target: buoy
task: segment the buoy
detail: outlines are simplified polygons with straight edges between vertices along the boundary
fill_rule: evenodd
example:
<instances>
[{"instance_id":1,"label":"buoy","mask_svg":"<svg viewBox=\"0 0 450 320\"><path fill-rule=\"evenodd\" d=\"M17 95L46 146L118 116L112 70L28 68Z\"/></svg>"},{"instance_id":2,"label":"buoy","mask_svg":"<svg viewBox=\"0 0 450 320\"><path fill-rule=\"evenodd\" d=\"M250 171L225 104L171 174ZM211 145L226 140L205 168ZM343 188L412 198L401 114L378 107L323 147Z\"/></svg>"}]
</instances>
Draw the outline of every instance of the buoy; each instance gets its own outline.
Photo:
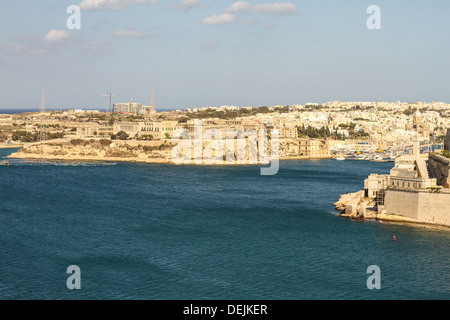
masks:
<instances>
[{"instance_id":1,"label":"buoy","mask_svg":"<svg viewBox=\"0 0 450 320\"><path fill-rule=\"evenodd\" d=\"M394 235L393 239L391 240L395 242L396 240L397 242L395 235Z\"/></svg>"}]
</instances>

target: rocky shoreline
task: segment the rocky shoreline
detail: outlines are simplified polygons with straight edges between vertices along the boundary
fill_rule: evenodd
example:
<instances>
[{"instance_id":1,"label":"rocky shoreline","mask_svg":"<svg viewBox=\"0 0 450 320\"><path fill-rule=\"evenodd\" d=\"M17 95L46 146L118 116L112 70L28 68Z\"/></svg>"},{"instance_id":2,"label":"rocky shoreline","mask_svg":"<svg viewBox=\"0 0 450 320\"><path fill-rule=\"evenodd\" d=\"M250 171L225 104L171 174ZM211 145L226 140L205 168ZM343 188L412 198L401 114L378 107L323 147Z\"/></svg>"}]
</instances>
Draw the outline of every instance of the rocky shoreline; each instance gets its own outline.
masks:
<instances>
[{"instance_id":1,"label":"rocky shoreline","mask_svg":"<svg viewBox=\"0 0 450 320\"><path fill-rule=\"evenodd\" d=\"M17 159L40 159L53 160L76 161L95 161L128 162L155 163L174 164L171 159L161 158L148 158L130 157L126 158L120 157L112 157L92 156L62 155L42 154L24 153L20 152L16 152L4 158ZM288 157L280 158L281 161L292 160L313 160L328 159L333 157L313 157L305 156L303 157L294 157L290 158ZM215 165L240 165L236 163L229 164L225 162ZM265 164L263 163L257 163L260 164Z\"/></svg>"},{"instance_id":2,"label":"rocky shoreline","mask_svg":"<svg viewBox=\"0 0 450 320\"><path fill-rule=\"evenodd\" d=\"M364 198L364 189L357 192L344 194L339 197L338 201L334 203L335 208L339 211L338 215L349 219L358 220L374 220L382 222L395 223L413 226L436 228L450 231L450 227L445 225L431 223L428 221L424 221L410 218L385 212L385 210L378 212L378 209L372 199Z\"/></svg>"},{"instance_id":3,"label":"rocky shoreline","mask_svg":"<svg viewBox=\"0 0 450 320\"><path fill-rule=\"evenodd\" d=\"M62 141L56 141L45 143L35 143L24 146L16 152L6 157L13 159L40 159L55 160L78 161L101 161L124 162L158 163L171 164L175 164L172 160L172 150L174 146L170 141L162 141L144 142L130 141L92 140L83 140ZM316 157L304 156L280 156L279 160L304 160L323 159L334 158L331 156ZM214 165L246 165L250 164L247 160L242 164L236 162L230 163L223 161ZM258 161L256 164L263 165L269 162ZM200 165L209 165L205 161Z\"/></svg>"},{"instance_id":4,"label":"rocky shoreline","mask_svg":"<svg viewBox=\"0 0 450 320\"><path fill-rule=\"evenodd\" d=\"M10 145L0 144L0 149L9 149L22 148L25 146L22 144L14 145Z\"/></svg>"}]
</instances>

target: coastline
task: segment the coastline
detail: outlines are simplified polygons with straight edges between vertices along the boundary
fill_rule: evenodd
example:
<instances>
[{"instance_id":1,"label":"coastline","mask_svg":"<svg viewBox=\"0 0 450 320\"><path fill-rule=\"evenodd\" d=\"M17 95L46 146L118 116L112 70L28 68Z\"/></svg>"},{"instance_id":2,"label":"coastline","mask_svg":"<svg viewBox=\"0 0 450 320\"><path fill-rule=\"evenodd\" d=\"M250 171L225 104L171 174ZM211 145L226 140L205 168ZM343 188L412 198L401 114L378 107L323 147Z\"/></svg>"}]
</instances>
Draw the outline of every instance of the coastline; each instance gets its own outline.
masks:
<instances>
[{"instance_id":1,"label":"coastline","mask_svg":"<svg viewBox=\"0 0 450 320\"><path fill-rule=\"evenodd\" d=\"M91 161L114 162L127 162L134 163L132 162L149 163L156 163L173 164L173 162L166 159L162 159L154 158L150 159L136 158L111 157L91 156L68 156L58 155L30 154L21 153L15 152L5 157L5 159L39 159L52 160L75 161Z\"/></svg>"},{"instance_id":2,"label":"coastline","mask_svg":"<svg viewBox=\"0 0 450 320\"><path fill-rule=\"evenodd\" d=\"M379 213L374 209L368 208L362 213L352 210L357 202L361 201L361 195L365 194L363 189L354 193L344 194L340 196L338 201L334 203L335 209L339 211L338 216L354 220L367 221L375 221L383 223L398 224L425 228L435 228L443 230L450 231L450 226L436 223L432 223L429 221L419 220L393 214L385 213Z\"/></svg>"},{"instance_id":3,"label":"coastline","mask_svg":"<svg viewBox=\"0 0 450 320\"><path fill-rule=\"evenodd\" d=\"M176 165L170 158L164 157L153 158L149 157L110 157L90 155L54 155L42 153L30 153L20 152L20 148L19 150L5 157L7 159L41 159L52 160L75 161L92 161L115 162L144 163L155 163ZM318 157L308 156L297 156L293 157L280 157L279 161L296 160L314 160L333 159L335 156L322 156ZM236 165L240 166L245 165L267 165L270 163L264 162L259 162L254 164L250 163L243 163L241 164L236 162L230 163L224 161L221 163L210 164L206 163L198 164L194 163L194 159L184 165L203 165L207 166L214 165ZM19 147L11 147L11 149L17 148Z\"/></svg>"}]
</instances>

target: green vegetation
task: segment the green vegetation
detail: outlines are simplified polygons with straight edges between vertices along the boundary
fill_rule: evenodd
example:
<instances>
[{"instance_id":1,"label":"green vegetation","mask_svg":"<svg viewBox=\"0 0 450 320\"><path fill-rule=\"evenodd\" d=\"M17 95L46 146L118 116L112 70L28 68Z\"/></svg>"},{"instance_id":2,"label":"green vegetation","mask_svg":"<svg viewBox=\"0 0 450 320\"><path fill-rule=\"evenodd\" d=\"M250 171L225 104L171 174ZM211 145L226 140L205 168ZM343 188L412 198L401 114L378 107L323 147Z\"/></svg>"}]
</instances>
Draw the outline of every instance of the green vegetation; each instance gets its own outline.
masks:
<instances>
[{"instance_id":1,"label":"green vegetation","mask_svg":"<svg viewBox=\"0 0 450 320\"><path fill-rule=\"evenodd\" d=\"M13 141L30 142L36 142L38 137L38 134L25 131L13 131L12 134L12 139Z\"/></svg>"},{"instance_id":2,"label":"green vegetation","mask_svg":"<svg viewBox=\"0 0 450 320\"><path fill-rule=\"evenodd\" d=\"M439 193L441 192L441 188L439 187L432 187L428 188L430 191L430 193Z\"/></svg>"},{"instance_id":3,"label":"green vegetation","mask_svg":"<svg viewBox=\"0 0 450 320\"><path fill-rule=\"evenodd\" d=\"M340 128L354 130L354 129L356 125L357 124L352 123L348 124L341 123L343 124L339 124L338 127Z\"/></svg>"},{"instance_id":4,"label":"green vegetation","mask_svg":"<svg viewBox=\"0 0 450 320\"><path fill-rule=\"evenodd\" d=\"M170 149L174 147L175 145L169 142L170 143L163 142L163 144L162 144L157 148L160 150Z\"/></svg>"},{"instance_id":5,"label":"green vegetation","mask_svg":"<svg viewBox=\"0 0 450 320\"><path fill-rule=\"evenodd\" d=\"M297 126L298 136L301 137L307 137L315 139L325 139L333 135L330 131L328 127L323 126L319 129L310 126L306 127L304 125L301 127Z\"/></svg>"},{"instance_id":6,"label":"green vegetation","mask_svg":"<svg viewBox=\"0 0 450 320\"><path fill-rule=\"evenodd\" d=\"M337 140L343 140L346 138L360 138L369 137L370 135L362 130L356 131L354 130L356 125L353 123L348 124L340 124L338 127L341 129L347 129L350 135L347 137L342 134L339 134L337 129L333 131L329 129L329 127L322 126L322 127L318 129L310 126L305 127L304 125L301 127L297 127L298 132L298 136L303 138L308 137L314 139L325 139L331 137Z\"/></svg>"},{"instance_id":7,"label":"green vegetation","mask_svg":"<svg viewBox=\"0 0 450 320\"><path fill-rule=\"evenodd\" d=\"M13 131L12 134L12 141L31 142L36 142L38 139L38 134L25 131ZM64 132L58 132L54 133L46 133L44 137L46 141L47 140L51 140L54 139L63 138L65 134Z\"/></svg>"},{"instance_id":8,"label":"green vegetation","mask_svg":"<svg viewBox=\"0 0 450 320\"><path fill-rule=\"evenodd\" d=\"M126 121L133 121L140 120L144 120L144 116L142 115L127 115L126 117Z\"/></svg>"},{"instance_id":9,"label":"green vegetation","mask_svg":"<svg viewBox=\"0 0 450 320\"><path fill-rule=\"evenodd\" d=\"M106 139L100 139L99 142L102 146L109 146L112 142L112 140Z\"/></svg>"},{"instance_id":10,"label":"green vegetation","mask_svg":"<svg viewBox=\"0 0 450 320\"><path fill-rule=\"evenodd\" d=\"M4 142L8 139L8 135L4 132L0 130L0 142Z\"/></svg>"},{"instance_id":11,"label":"green vegetation","mask_svg":"<svg viewBox=\"0 0 450 320\"><path fill-rule=\"evenodd\" d=\"M129 138L129 134L125 133L127 132L121 131L116 134L111 135L111 139L114 140L127 140Z\"/></svg>"},{"instance_id":12,"label":"green vegetation","mask_svg":"<svg viewBox=\"0 0 450 320\"><path fill-rule=\"evenodd\" d=\"M81 139L72 139L70 142L71 145L78 146L83 144L84 146L85 141Z\"/></svg>"},{"instance_id":13,"label":"green vegetation","mask_svg":"<svg viewBox=\"0 0 450 320\"><path fill-rule=\"evenodd\" d=\"M442 153L441 154L445 157L450 158L450 151L448 150L442 150Z\"/></svg>"},{"instance_id":14,"label":"green vegetation","mask_svg":"<svg viewBox=\"0 0 450 320\"><path fill-rule=\"evenodd\" d=\"M149 152L152 151L157 150L160 148L157 146L144 146L142 147L145 152Z\"/></svg>"},{"instance_id":15,"label":"green vegetation","mask_svg":"<svg viewBox=\"0 0 450 320\"><path fill-rule=\"evenodd\" d=\"M114 123L117 119L114 117L110 117L109 122L108 120L108 125L111 126L113 126Z\"/></svg>"},{"instance_id":16,"label":"green vegetation","mask_svg":"<svg viewBox=\"0 0 450 320\"><path fill-rule=\"evenodd\" d=\"M158 146L142 146L142 149L146 152L157 151L157 150L159 151L172 148L174 145L171 143L165 143L164 141L164 143Z\"/></svg>"},{"instance_id":17,"label":"green vegetation","mask_svg":"<svg viewBox=\"0 0 450 320\"><path fill-rule=\"evenodd\" d=\"M417 111L417 108L410 106L409 105L408 109L404 110L403 113L404 114L408 116L412 115ZM418 110L422 113L428 110L426 107L422 107L424 108L419 108Z\"/></svg>"},{"instance_id":18,"label":"green vegetation","mask_svg":"<svg viewBox=\"0 0 450 320\"><path fill-rule=\"evenodd\" d=\"M375 107L373 105L367 106L366 106L357 105L350 108L353 110L369 110Z\"/></svg>"},{"instance_id":19,"label":"green vegetation","mask_svg":"<svg viewBox=\"0 0 450 320\"><path fill-rule=\"evenodd\" d=\"M148 141L154 140L154 139L153 135L149 134L146 134L141 136L137 139L139 140Z\"/></svg>"},{"instance_id":20,"label":"green vegetation","mask_svg":"<svg viewBox=\"0 0 450 320\"><path fill-rule=\"evenodd\" d=\"M318 111L325 108L324 106L320 105L316 106L312 105L305 105L305 110L310 111Z\"/></svg>"},{"instance_id":21,"label":"green vegetation","mask_svg":"<svg viewBox=\"0 0 450 320\"><path fill-rule=\"evenodd\" d=\"M365 130L360 130L357 132L351 132L350 135L351 138L361 138L370 137L370 134L365 132L363 131Z\"/></svg>"},{"instance_id":22,"label":"green vegetation","mask_svg":"<svg viewBox=\"0 0 450 320\"><path fill-rule=\"evenodd\" d=\"M196 112L186 113L186 116L179 120L180 123L184 123L188 121L188 119L198 119L217 118L225 120L235 119L235 118L255 115L259 113L263 113L262 114L275 112L282 113L289 113L289 106L275 108L274 110L270 110L267 106L263 106L258 108L246 109L241 108L237 110L229 110L221 111L210 109L202 111Z\"/></svg>"},{"instance_id":23,"label":"green vegetation","mask_svg":"<svg viewBox=\"0 0 450 320\"><path fill-rule=\"evenodd\" d=\"M65 134L64 132L58 132L56 133L50 133L46 134L46 139L44 140L48 140L62 138L66 135Z\"/></svg>"}]
</instances>

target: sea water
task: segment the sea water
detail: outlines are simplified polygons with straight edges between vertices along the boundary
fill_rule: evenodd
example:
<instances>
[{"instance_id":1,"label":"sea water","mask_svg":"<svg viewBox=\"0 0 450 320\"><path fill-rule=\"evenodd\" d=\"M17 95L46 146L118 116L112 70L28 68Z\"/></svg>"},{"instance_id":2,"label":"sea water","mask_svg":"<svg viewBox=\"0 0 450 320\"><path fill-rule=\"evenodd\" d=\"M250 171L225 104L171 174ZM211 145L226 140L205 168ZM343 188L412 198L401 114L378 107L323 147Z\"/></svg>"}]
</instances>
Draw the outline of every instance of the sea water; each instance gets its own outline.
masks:
<instances>
[{"instance_id":1,"label":"sea water","mask_svg":"<svg viewBox=\"0 0 450 320\"><path fill-rule=\"evenodd\" d=\"M450 299L450 267L450 231L368 221L355 221L337 216L333 204L344 192L354 192L363 188L363 180L371 173L388 173L394 163L359 161L337 161L331 160L281 161L279 173L274 176L260 176L260 166L182 166L155 164L120 163L115 166L46 166L34 165L0 166L0 299L275 299ZM69 290L66 282L69 276L66 269L74 264L80 268L81 290ZM376 265L380 271L380 289L368 289L368 267ZM11 149L0 149L0 157L13 153Z\"/></svg>"}]
</instances>

